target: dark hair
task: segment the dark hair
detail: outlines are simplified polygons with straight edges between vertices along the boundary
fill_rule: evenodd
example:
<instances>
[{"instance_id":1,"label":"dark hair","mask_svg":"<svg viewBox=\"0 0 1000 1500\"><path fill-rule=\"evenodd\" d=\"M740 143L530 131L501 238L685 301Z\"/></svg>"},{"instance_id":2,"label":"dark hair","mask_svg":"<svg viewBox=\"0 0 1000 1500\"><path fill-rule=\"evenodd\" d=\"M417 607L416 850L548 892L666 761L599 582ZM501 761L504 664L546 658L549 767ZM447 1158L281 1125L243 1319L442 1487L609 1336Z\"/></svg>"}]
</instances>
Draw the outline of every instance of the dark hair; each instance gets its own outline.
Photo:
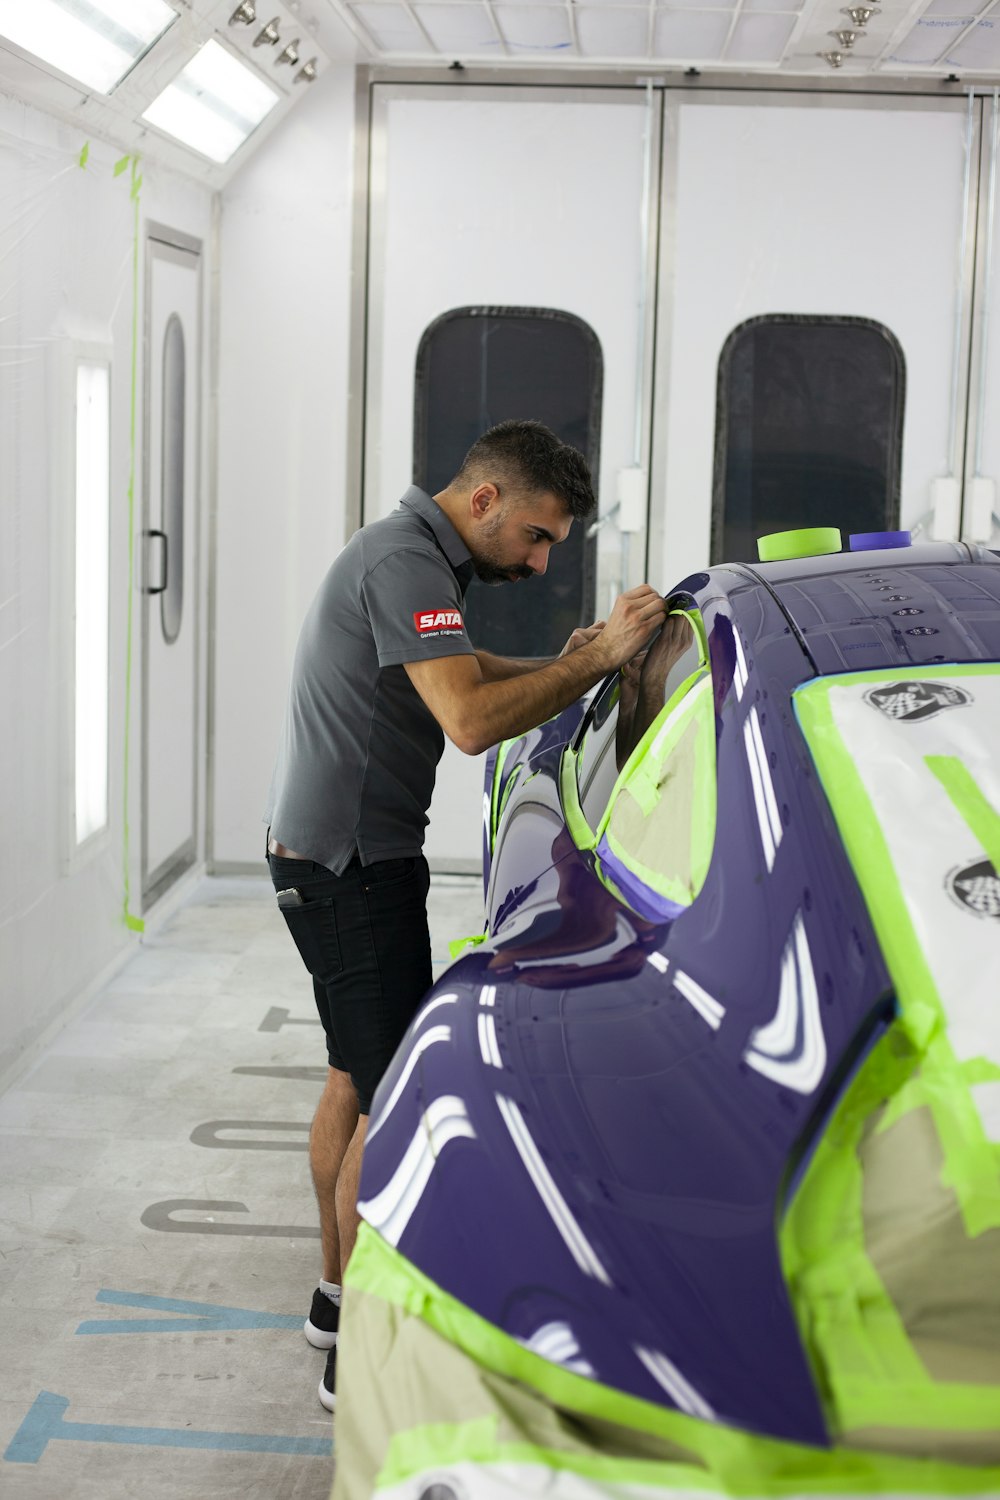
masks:
<instances>
[{"instance_id":1,"label":"dark hair","mask_svg":"<svg viewBox=\"0 0 1000 1500\"><path fill-rule=\"evenodd\" d=\"M488 429L470 448L454 481L487 480L497 484L502 496L506 488L537 494L550 491L562 500L573 517L578 520L586 519L596 507L589 468L584 457L576 448L564 443L546 426L534 420L507 420Z\"/></svg>"}]
</instances>

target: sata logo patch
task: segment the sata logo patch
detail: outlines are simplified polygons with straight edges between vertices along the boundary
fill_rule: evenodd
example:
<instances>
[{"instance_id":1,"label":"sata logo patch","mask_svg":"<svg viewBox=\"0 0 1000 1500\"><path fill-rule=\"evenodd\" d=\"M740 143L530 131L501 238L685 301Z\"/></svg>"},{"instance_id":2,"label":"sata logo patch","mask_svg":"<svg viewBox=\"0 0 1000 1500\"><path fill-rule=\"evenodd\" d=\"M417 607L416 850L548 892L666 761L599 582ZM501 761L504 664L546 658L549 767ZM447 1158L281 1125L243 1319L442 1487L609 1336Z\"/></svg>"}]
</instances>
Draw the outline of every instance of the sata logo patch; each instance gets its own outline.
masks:
<instances>
[{"instance_id":1,"label":"sata logo patch","mask_svg":"<svg viewBox=\"0 0 1000 1500\"><path fill-rule=\"evenodd\" d=\"M458 609L439 609L414 612L413 618L416 630L421 637L458 636L462 634L464 629L462 614Z\"/></svg>"},{"instance_id":2,"label":"sata logo patch","mask_svg":"<svg viewBox=\"0 0 1000 1500\"><path fill-rule=\"evenodd\" d=\"M963 706L973 701L972 695L965 690L946 683L911 680L905 680L870 690L864 694L865 701L891 719L913 722L932 718L946 709Z\"/></svg>"}]
</instances>

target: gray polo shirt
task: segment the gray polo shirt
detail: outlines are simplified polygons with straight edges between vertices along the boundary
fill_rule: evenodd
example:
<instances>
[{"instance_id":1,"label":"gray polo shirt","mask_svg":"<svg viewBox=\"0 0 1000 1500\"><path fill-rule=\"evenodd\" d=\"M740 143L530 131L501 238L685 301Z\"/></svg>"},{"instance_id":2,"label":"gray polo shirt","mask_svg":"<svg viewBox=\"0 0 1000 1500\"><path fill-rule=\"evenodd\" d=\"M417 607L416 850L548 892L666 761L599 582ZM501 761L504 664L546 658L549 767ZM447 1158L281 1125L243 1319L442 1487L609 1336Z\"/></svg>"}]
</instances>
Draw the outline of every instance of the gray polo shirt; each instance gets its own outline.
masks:
<instances>
[{"instance_id":1,"label":"gray polo shirt","mask_svg":"<svg viewBox=\"0 0 1000 1500\"><path fill-rule=\"evenodd\" d=\"M424 491L411 486L392 515L363 527L352 537L329 570L305 618L295 655L289 697L265 816L275 840L341 874L357 851L362 864L421 853L437 765L444 747L444 734L407 677L402 663L474 652L463 619L464 594L473 574L471 555L447 516Z\"/></svg>"}]
</instances>

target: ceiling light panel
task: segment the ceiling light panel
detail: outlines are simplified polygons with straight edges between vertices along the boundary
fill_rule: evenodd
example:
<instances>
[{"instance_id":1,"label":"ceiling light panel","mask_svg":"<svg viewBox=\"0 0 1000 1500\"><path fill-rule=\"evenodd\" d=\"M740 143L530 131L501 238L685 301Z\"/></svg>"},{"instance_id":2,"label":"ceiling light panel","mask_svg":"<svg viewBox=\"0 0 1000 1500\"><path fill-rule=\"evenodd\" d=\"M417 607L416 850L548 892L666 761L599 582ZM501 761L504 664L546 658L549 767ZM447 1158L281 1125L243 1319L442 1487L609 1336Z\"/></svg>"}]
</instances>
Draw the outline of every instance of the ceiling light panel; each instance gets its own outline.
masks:
<instances>
[{"instance_id":1,"label":"ceiling light panel","mask_svg":"<svg viewBox=\"0 0 1000 1500\"><path fill-rule=\"evenodd\" d=\"M521 52L571 52L573 48L565 7L560 5L537 4L533 6L494 5L493 9L505 39L511 49Z\"/></svg>"},{"instance_id":2,"label":"ceiling light panel","mask_svg":"<svg viewBox=\"0 0 1000 1500\"><path fill-rule=\"evenodd\" d=\"M730 12L692 12L659 12L656 17L654 40L654 51L656 58L674 60L681 62L714 61L721 58L729 32L732 17Z\"/></svg>"},{"instance_id":3,"label":"ceiling light panel","mask_svg":"<svg viewBox=\"0 0 1000 1500\"><path fill-rule=\"evenodd\" d=\"M576 25L580 52L586 57L629 58L644 58L649 57L650 29L648 9L628 9L580 5L576 12Z\"/></svg>"},{"instance_id":4,"label":"ceiling light panel","mask_svg":"<svg viewBox=\"0 0 1000 1500\"><path fill-rule=\"evenodd\" d=\"M407 7L395 4L363 3L352 6L353 11L380 50L389 53L433 53L434 48Z\"/></svg>"},{"instance_id":5,"label":"ceiling light panel","mask_svg":"<svg viewBox=\"0 0 1000 1500\"><path fill-rule=\"evenodd\" d=\"M443 53L465 53L472 50L491 49L499 53L503 51L502 43L485 7L480 5L438 4L415 4L414 9L419 21L435 46Z\"/></svg>"},{"instance_id":6,"label":"ceiling light panel","mask_svg":"<svg viewBox=\"0 0 1000 1500\"><path fill-rule=\"evenodd\" d=\"M163 0L0 0L0 35L91 90L108 95L177 18L177 12Z\"/></svg>"},{"instance_id":7,"label":"ceiling light panel","mask_svg":"<svg viewBox=\"0 0 1000 1500\"><path fill-rule=\"evenodd\" d=\"M282 97L248 67L217 42L209 40L144 113L142 119L220 165L225 164Z\"/></svg>"}]
</instances>

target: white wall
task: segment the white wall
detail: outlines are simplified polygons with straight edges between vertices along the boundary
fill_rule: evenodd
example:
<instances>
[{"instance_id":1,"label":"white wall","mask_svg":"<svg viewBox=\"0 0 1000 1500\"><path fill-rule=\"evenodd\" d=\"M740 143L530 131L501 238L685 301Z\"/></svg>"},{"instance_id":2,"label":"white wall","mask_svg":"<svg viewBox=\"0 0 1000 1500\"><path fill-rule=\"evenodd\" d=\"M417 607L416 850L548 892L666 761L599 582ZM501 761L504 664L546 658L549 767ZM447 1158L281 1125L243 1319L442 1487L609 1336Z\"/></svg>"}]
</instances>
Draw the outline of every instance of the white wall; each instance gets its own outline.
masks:
<instances>
[{"instance_id":1,"label":"white wall","mask_svg":"<svg viewBox=\"0 0 1000 1500\"><path fill-rule=\"evenodd\" d=\"M0 482L0 792L6 858L0 871L0 1085L16 1075L70 1006L134 939L125 926L125 703L129 566L130 395L133 328L132 273L134 218L129 172L113 176L120 150L92 141L85 169L78 164L85 136L15 101L0 98ZM72 338L109 344L112 352L109 829L83 859L71 863L65 789L73 771L66 713L72 621L65 580L71 573L74 413L54 378L59 347ZM208 240L212 195L160 170L146 167L139 200L142 224L149 217ZM129 874L135 911L138 874L139 595L132 593L133 617ZM141 514L141 451L136 447L135 526Z\"/></svg>"},{"instance_id":2,"label":"white wall","mask_svg":"<svg viewBox=\"0 0 1000 1500\"><path fill-rule=\"evenodd\" d=\"M221 233L221 326L215 654L213 863L216 868L263 860L263 813L299 626L316 588L344 541L345 487L348 456L348 358L354 97L353 69L329 69L285 123L224 190Z\"/></svg>"}]
</instances>

